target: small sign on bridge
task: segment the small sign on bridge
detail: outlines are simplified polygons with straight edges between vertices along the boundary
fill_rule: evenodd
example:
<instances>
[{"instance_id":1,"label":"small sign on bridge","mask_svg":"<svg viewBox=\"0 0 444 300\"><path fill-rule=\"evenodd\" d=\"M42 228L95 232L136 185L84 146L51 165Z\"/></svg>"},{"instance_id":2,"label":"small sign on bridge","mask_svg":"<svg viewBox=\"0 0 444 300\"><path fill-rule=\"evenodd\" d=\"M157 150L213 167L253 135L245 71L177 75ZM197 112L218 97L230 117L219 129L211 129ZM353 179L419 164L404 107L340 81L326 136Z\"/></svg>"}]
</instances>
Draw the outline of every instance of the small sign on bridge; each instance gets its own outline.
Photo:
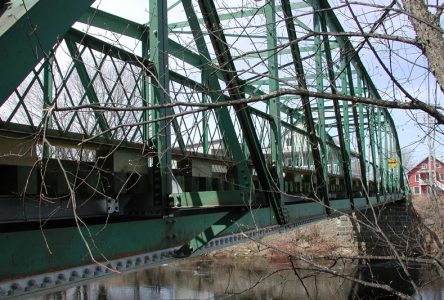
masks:
<instances>
[{"instance_id":1,"label":"small sign on bridge","mask_svg":"<svg viewBox=\"0 0 444 300\"><path fill-rule=\"evenodd\" d=\"M395 158L391 158L389 159L388 160L388 165L390 168L394 168L396 167L398 163L396 159Z\"/></svg>"}]
</instances>

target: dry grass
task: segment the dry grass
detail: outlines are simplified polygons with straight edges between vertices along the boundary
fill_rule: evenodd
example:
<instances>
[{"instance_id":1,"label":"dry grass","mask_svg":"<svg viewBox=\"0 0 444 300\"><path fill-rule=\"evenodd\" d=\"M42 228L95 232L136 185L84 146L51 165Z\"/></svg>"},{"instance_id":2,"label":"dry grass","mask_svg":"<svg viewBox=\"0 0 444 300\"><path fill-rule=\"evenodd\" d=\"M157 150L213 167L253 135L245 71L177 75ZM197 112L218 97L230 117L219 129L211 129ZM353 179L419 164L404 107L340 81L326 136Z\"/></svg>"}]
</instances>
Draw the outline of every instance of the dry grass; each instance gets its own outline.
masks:
<instances>
[{"instance_id":1,"label":"dry grass","mask_svg":"<svg viewBox=\"0 0 444 300\"><path fill-rule=\"evenodd\" d=\"M436 254L440 249L435 240L438 239L442 244L444 241L444 197L429 197L427 198L421 198L412 200L413 207L418 215L421 222L424 227L425 245L425 249L427 253L432 254Z\"/></svg>"},{"instance_id":2,"label":"dry grass","mask_svg":"<svg viewBox=\"0 0 444 300\"><path fill-rule=\"evenodd\" d=\"M251 241L212 252L206 255L210 257L263 257L271 259L279 259L287 256L286 253L290 253L293 255L299 255L315 257L328 256L333 254L344 255L353 255L357 254L356 246L350 240L349 242L339 239L337 233L337 219L325 220L318 223L308 225L281 233L274 234L260 239L260 243ZM423 250L426 254L435 254L441 249L435 239L437 239L444 244L444 198L437 198L433 199L414 199L412 203L422 229L429 228L422 231L424 245Z\"/></svg>"},{"instance_id":3,"label":"dry grass","mask_svg":"<svg viewBox=\"0 0 444 300\"><path fill-rule=\"evenodd\" d=\"M270 235L260 239L260 243L254 242L249 242L215 251L207 255L210 256L226 257L235 256L258 256L273 259L279 259L288 256L287 253L294 255L300 255L316 257L330 255L335 252L341 251L344 246L342 241L338 240L336 230L336 220L326 220L315 224L308 225L281 233Z\"/></svg>"}]
</instances>

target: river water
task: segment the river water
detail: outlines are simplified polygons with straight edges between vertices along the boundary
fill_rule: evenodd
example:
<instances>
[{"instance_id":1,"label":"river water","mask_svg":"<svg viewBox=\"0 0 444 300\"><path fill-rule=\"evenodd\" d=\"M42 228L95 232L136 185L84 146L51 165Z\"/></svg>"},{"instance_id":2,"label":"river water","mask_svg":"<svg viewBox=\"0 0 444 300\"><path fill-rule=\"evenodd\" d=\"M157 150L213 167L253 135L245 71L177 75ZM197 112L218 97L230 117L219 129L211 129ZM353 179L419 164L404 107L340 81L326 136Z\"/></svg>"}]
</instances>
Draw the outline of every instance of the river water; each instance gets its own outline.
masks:
<instances>
[{"instance_id":1,"label":"river water","mask_svg":"<svg viewBox=\"0 0 444 300\"><path fill-rule=\"evenodd\" d=\"M295 265L297 273L288 261L271 261L264 258L188 258L180 261L130 273L118 274L106 279L94 281L62 291L43 295L30 297L30 299L41 300L70 299L76 300L91 299L152 299L156 300L177 299L229 299L233 300L254 299L274 300L299 299L398 299L390 293L377 289L356 284L349 280L314 270L300 269L301 265ZM361 280L386 284L397 290L414 298L419 299L400 267L394 263L375 263L363 265L353 264L344 264L337 262L328 267L334 270ZM424 299L444 299L444 281L438 280L432 271L420 266L412 266L409 271L411 276L420 287L420 292Z\"/></svg>"}]
</instances>

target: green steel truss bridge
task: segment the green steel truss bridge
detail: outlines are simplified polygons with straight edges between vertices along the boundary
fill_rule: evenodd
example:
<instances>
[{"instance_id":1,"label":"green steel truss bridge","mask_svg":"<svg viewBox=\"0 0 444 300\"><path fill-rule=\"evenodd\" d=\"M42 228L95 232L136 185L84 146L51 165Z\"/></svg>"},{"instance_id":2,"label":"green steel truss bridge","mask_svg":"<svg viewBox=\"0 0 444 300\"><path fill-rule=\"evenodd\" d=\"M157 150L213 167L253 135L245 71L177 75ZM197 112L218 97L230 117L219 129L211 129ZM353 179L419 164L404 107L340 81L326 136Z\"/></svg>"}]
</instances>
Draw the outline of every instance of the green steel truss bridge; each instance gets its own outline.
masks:
<instances>
[{"instance_id":1,"label":"green steel truss bridge","mask_svg":"<svg viewBox=\"0 0 444 300\"><path fill-rule=\"evenodd\" d=\"M143 23L109 13L92 1L13 0L0 8L0 220L0 297L8 296L65 284L178 256L188 256L205 247L220 246L273 229L402 200L405 192L399 143L393 120L386 109L358 101L367 98L382 99L358 55L361 45L340 34L344 29L327 1L244 1L238 6L209 0L147 1L147 20ZM120 11L133 4L125 2Z\"/></svg>"}]
</instances>

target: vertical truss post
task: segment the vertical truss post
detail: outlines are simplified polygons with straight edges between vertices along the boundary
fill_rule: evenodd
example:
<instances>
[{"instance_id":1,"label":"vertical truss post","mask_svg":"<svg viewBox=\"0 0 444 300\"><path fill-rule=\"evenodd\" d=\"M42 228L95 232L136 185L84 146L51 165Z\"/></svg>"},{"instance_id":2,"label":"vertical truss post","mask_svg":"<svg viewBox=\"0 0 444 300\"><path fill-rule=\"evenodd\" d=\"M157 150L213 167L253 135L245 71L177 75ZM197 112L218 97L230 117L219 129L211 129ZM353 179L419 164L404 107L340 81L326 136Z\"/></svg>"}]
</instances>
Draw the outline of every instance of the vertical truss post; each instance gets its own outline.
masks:
<instances>
[{"instance_id":1,"label":"vertical truss post","mask_svg":"<svg viewBox=\"0 0 444 300\"><path fill-rule=\"evenodd\" d=\"M361 174L362 184L364 191L364 195L367 201L367 205L371 204L370 203L368 198L369 188L368 190L367 168L366 163L365 140L364 131L363 108L361 104L352 103L352 107L353 121L355 129L356 138L359 155L360 170ZM345 70L347 74L349 91L351 96L354 97L355 95L354 84L353 77L350 64L346 53L347 49L343 49L342 55L342 59L343 63L347 63ZM361 89L360 84L358 84L359 94ZM357 81L360 82L360 80Z\"/></svg>"},{"instance_id":2,"label":"vertical truss post","mask_svg":"<svg viewBox=\"0 0 444 300\"><path fill-rule=\"evenodd\" d=\"M369 144L371 148L372 162L373 174L373 178L375 186L375 190L378 203L380 200L380 191L379 178L378 173L379 169L377 166L376 145L375 126L374 109L375 108L371 107L367 109L367 116L369 132Z\"/></svg>"},{"instance_id":3,"label":"vertical truss post","mask_svg":"<svg viewBox=\"0 0 444 300\"><path fill-rule=\"evenodd\" d=\"M296 147L295 143L296 143L294 135L292 131L290 131L291 137L290 136L291 148L291 166L294 167L298 166L298 162L296 160L296 150L295 152ZM293 113L291 113L290 118L290 124L294 124L294 120ZM299 152L301 152L303 151L303 147L301 147Z\"/></svg>"},{"instance_id":4,"label":"vertical truss post","mask_svg":"<svg viewBox=\"0 0 444 300\"><path fill-rule=\"evenodd\" d=\"M350 198L353 207L354 205L353 199L352 170L352 160L350 145L351 142L350 137L350 130L349 109L349 105L348 101L342 101L343 128L344 150L345 155L348 159L348 167L347 169L350 187ZM345 65L343 59L341 62L341 88L344 95L348 95L347 84L347 78L345 70Z\"/></svg>"},{"instance_id":5,"label":"vertical truss post","mask_svg":"<svg viewBox=\"0 0 444 300\"><path fill-rule=\"evenodd\" d=\"M151 99L152 105L163 105L169 102L169 82L168 59L168 42L167 19L167 1L159 0L149 0L149 22L150 60L153 64L152 91L152 95ZM153 143L157 151L158 167L160 170L160 182L157 183L158 187L155 186L154 203L160 204L165 212L169 204L169 196L172 190L171 161L171 129L170 122L173 120L167 116L172 116L172 109L160 108L153 111L153 120L160 119L154 122L152 127L153 131Z\"/></svg>"},{"instance_id":6,"label":"vertical truss post","mask_svg":"<svg viewBox=\"0 0 444 300\"><path fill-rule=\"evenodd\" d=\"M334 99L333 102L337 130L340 144L340 150L342 159L344 178L346 186L347 195L350 200L352 209L354 209L354 203L352 189L352 183L350 165L351 164L350 157L350 152L345 139L344 132L343 123L341 115L341 110L339 100ZM324 47L327 64L327 68L329 81L332 94L336 94L338 93L335 82L334 65L333 60L331 54L331 49L328 35L323 35L323 41ZM327 26L325 21L326 15L322 12L321 19L321 29L324 33L328 32ZM348 124L348 111L344 121L344 123L346 119Z\"/></svg>"},{"instance_id":7,"label":"vertical truss post","mask_svg":"<svg viewBox=\"0 0 444 300\"><path fill-rule=\"evenodd\" d=\"M390 179L388 185L389 183L389 189L390 193L393 193L394 191L394 170L395 166L393 166L388 168L389 176ZM392 159L394 157L393 148L392 137L390 128L389 127L388 135L387 140L388 138L388 147L389 151L388 159Z\"/></svg>"},{"instance_id":8,"label":"vertical truss post","mask_svg":"<svg viewBox=\"0 0 444 300\"><path fill-rule=\"evenodd\" d=\"M150 77L147 69L145 68L141 71L143 72L141 80L142 106L145 108L147 108L149 104L149 89L150 91L149 83ZM149 139L149 123L148 125L149 117L149 110L142 110L142 121L143 123L142 128L142 132L143 136L142 139L144 144L147 144ZM144 60L149 58L149 40L148 33L145 32L142 37L142 57Z\"/></svg>"},{"instance_id":9,"label":"vertical truss post","mask_svg":"<svg viewBox=\"0 0 444 300\"><path fill-rule=\"evenodd\" d=\"M364 115L364 106L363 104L359 104L357 105L358 109L358 113L359 133L357 130L357 134L359 134L361 142L362 154L360 157L362 156L362 160L364 164L364 170L362 174L363 175L365 175L365 181L364 186L365 186L367 190L366 191L368 194L368 163L369 161L366 150L365 128ZM358 151L360 151L359 149L358 147Z\"/></svg>"},{"instance_id":10,"label":"vertical truss post","mask_svg":"<svg viewBox=\"0 0 444 300\"><path fill-rule=\"evenodd\" d=\"M251 173L248 166L246 156L246 149L244 142L241 149L229 111L227 107L222 107L215 110L215 113L224 144L235 161L238 180L239 189L250 189L252 182ZM182 0L182 1L195 42L203 63L202 70L202 83L209 87L208 90L209 98L213 104L225 99L224 95L220 92L221 88L216 73L216 69L212 67L210 63L211 59L202 30L201 29L193 6L191 0Z\"/></svg>"},{"instance_id":11,"label":"vertical truss post","mask_svg":"<svg viewBox=\"0 0 444 300\"><path fill-rule=\"evenodd\" d=\"M400 191L400 183L397 170L400 168L402 168L402 166L398 159L397 155L396 142L395 138L395 134L392 134L392 140L391 140L393 152L393 156L396 157L397 162L396 168L393 169L393 192L399 193Z\"/></svg>"},{"instance_id":12,"label":"vertical truss post","mask_svg":"<svg viewBox=\"0 0 444 300\"><path fill-rule=\"evenodd\" d=\"M394 124L393 120L390 115L386 112L386 119L392 131L394 142L395 151L397 158L398 163L399 161L398 174L398 179L399 177L398 186L398 192L403 191L405 188L404 175L402 165L402 155L398 137L395 124Z\"/></svg>"},{"instance_id":13,"label":"vertical truss post","mask_svg":"<svg viewBox=\"0 0 444 300\"><path fill-rule=\"evenodd\" d=\"M328 192L328 176L325 169L326 167L321 157L319 141L317 136L309 97L305 95L301 96L309 139L309 142L311 147L317 182L317 189L316 194L323 202L325 206L327 214L330 214L330 206ZM297 37L294 23L290 4L288 0L281 0L282 7L289 41L298 84L299 87L303 89L307 89L306 79L304 73L301 56L298 44L296 43Z\"/></svg>"},{"instance_id":14,"label":"vertical truss post","mask_svg":"<svg viewBox=\"0 0 444 300\"><path fill-rule=\"evenodd\" d=\"M385 109L384 112L384 118L386 123L390 130L391 135L392 135L394 147L393 152L396 156L398 163L399 167L398 168L398 172L397 177L398 175L399 180L396 185L398 189L397 192L404 191L405 187L404 176L403 168L401 167L402 165L402 156L398 137L395 124L394 123L392 118L389 113ZM393 172L394 174L394 169Z\"/></svg>"},{"instance_id":15,"label":"vertical truss post","mask_svg":"<svg viewBox=\"0 0 444 300\"><path fill-rule=\"evenodd\" d=\"M267 48L269 49L268 54L269 92L271 93L279 90L279 84L278 80L279 74L277 56L275 49L277 45L276 30L276 13L275 0L269 0L265 8L265 12L267 32ZM282 191L284 187L283 177L282 160L284 159L282 151L281 128L280 105L280 101L279 96L270 100L269 106L269 110L273 120L270 124L271 130L271 140L270 138L271 148L272 163L274 166L277 174L276 183L280 190Z\"/></svg>"},{"instance_id":16,"label":"vertical truss post","mask_svg":"<svg viewBox=\"0 0 444 300\"><path fill-rule=\"evenodd\" d=\"M43 112L42 116L43 118L43 124L46 129L51 127L52 123L52 114L49 109L53 101L53 72L52 70L54 58L51 54L47 59L44 60L43 77ZM44 158L49 158L51 155L51 150L46 143L43 145L42 156Z\"/></svg>"},{"instance_id":17,"label":"vertical truss post","mask_svg":"<svg viewBox=\"0 0 444 300\"><path fill-rule=\"evenodd\" d=\"M351 153L350 144L350 128L349 109L349 105L348 101L342 101L342 108L343 122L345 149L350 160L351 160L351 156L350 151ZM341 89L343 94L346 95L348 94L348 85L346 73L345 68L345 63L342 59L341 64L341 70L343 70L341 73ZM348 169L351 169L351 161L349 161L350 165ZM350 171L350 173L352 177L351 170Z\"/></svg>"},{"instance_id":18,"label":"vertical truss post","mask_svg":"<svg viewBox=\"0 0 444 300\"><path fill-rule=\"evenodd\" d=\"M385 187L385 176L384 157L383 136L383 132L381 114L381 110L378 106L377 111L377 121L376 119L377 128L378 142L377 140L378 148L379 163L380 187L380 192L385 196L386 192Z\"/></svg>"},{"instance_id":19,"label":"vertical truss post","mask_svg":"<svg viewBox=\"0 0 444 300\"><path fill-rule=\"evenodd\" d=\"M202 137L203 153L207 156L209 152L208 135L208 111L203 111L202 114ZM201 74L201 80L202 84L207 85L208 83L207 72L202 71ZM202 103L207 103L207 96L205 92L202 92Z\"/></svg>"},{"instance_id":20,"label":"vertical truss post","mask_svg":"<svg viewBox=\"0 0 444 300\"><path fill-rule=\"evenodd\" d=\"M284 204L279 190L274 183L273 179L267 166L248 108L246 104L233 105L235 110L249 149L252 160L266 198L269 202L272 208L278 224L286 224L287 218L283 209ZM231 99L236 100L242 99L242 93L240 87L241 86L231 54L213 1L209 0L199 0L198 2L215 52L219 65Z\"/></svg>"}]
</instances>

